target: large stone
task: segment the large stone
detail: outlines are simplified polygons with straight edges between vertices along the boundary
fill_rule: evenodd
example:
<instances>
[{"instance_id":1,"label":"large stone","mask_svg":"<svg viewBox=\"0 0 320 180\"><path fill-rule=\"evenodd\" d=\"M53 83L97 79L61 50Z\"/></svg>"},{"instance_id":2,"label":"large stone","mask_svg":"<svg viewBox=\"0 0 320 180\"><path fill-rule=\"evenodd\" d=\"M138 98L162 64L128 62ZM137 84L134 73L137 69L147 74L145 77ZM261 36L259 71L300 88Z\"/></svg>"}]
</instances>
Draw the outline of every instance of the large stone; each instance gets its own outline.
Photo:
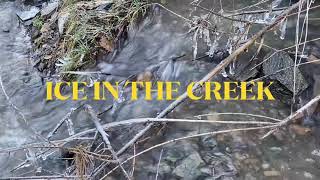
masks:
<instances>
[{"instance_id":1,"label":"large stone","mask_svg":"<svg viewBox=\"0 0 320 180\"><path fill-rule=\"evenodd\" d=\"M53 11L57 9L59 5L59 1L57 0L50 2L41 10L41 16L46 16L50 15Z\"/></svg>"},{"instance_id":2,"label":"large stone","mask_svg":"<svg viewBox=\"0 0 320 180\"><path fill-rule=\"evenodd\" d=\"M277 52L277 53L273 55L270 59L263 63L263 70L264 74L269 76L270 79L279 81L279 82L292 92L294 91L294 62L289 55L285 52ZM296 93L298 93L304 90L308 87L308 84L302 74L298 67L297 69L296 67L296 74L295 81L296 83L295 87ZM273 53L274 52L270 52L270 53L266 55L266 58L270 57ZM284 70L281 69L286 69Z\"/></svg>"},{"instance_id":3,"label":"large stone","mask_svg":"<svg viewBox=\"0 0 320 180\"><path fill-rule=\"evenodd\" d=\"M200 166L205 163L204 162L201 158L199 154L196 152L195 152L191 154L184 159L182 161L173 171L173 174L182 178L186 180L197 179L197 177L201 175L202 173L200 170Z\"/></svg>"},{"instance_id":4,"label":"large stone","mask_svg":"<svg viewBox=\"0 0 320 180\"><path fill-rule=\"evenodd\" d=\"M40 11L38 7L32 6L31 6L29 10L21 11L20 11L16 13L19 18L23 21L26 21L31 19L35 17Z\"/></svg>"}]
</instances>

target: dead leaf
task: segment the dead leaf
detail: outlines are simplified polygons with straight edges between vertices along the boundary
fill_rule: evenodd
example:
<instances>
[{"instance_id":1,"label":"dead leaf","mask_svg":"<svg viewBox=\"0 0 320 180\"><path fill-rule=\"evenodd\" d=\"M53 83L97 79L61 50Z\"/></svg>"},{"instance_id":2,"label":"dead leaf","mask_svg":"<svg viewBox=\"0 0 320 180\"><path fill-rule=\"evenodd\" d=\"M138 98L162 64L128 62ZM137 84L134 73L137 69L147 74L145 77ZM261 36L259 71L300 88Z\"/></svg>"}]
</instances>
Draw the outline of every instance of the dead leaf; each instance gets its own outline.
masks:
<instances>
[{"instance_id":1,"label":"dead leaf","mask_svg":"<svg viewBox=\"0 0 320 180\"><path fill-rule=\"evenodd\" d=\"M320 64L320 59L314 55L312 53L307 59L307 61L313 64Z\"/></svg>"},{"instance_id":2,"label":"dead leaf","mask_svg":"<svg viewBox=\"0 0 320 180\"><path fill-rule=\"evenodd\" d=\"M311 129L306 127L304 127L300 125L292 124L294 125L290 125L290 128L295 134L303 136L306 135L311 132Z\"/></svg>"},{"instance_id":3,"label":"dead leaf","mask_svg":"<svg viewBox=\"0 0 320 180\"><path fill-rule=\"evenodd\" d=\"M150 71L145 71L145 72L138 74L137 79L138 82L148 82L152 81L153 75Z\"/></svg>"},{"instance_id":4,"label":"dead leaf","mask_svg":"<svg viewBox=\"0 0 320 180\"><path fill-rule=\"evenodd\" d=\"M113 43L110 41L104 36L102 36L99 42L99 45L104 49L107 51L112 52L113 50Z\"/></svg>"},{"instance_id":5,"label":"dead leaf","mask_svg":"<svg viewBox=\"0 0 320 180\"><path fill-rule=\"evenodd\" d=\"M40 30L41 33L43 34L47 33L50 29L50 23L44 23Z\"/></svg>"}]
</instances>

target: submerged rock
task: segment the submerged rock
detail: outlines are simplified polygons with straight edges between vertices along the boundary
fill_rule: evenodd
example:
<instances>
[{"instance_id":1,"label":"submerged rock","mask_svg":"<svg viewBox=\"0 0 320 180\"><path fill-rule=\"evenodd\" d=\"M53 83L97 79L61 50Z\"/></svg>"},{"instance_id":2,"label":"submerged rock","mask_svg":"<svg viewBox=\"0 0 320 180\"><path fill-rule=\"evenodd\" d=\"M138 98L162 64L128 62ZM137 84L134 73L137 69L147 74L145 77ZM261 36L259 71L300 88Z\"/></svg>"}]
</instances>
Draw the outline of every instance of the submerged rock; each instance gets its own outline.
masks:
<instances>
[{"instance_id":1,"label":"submerged rock","mask_svg":"<svg viewBox=\"0 0 320 180\"><path fill-rule=\"evenodd\" d=\"M292 92L294 91L294 63L290 56L285 52L278 52L272 56L269 60L263 63L263 70L264 74L269 76L270 79L279 81L279 82ZM296 83L296 88L295 86L296 93L302 92L304 90L308 87L308 83L307 82L303 76L299 68L296 68L296 75L295 79ZM266 55L267 58L271 56L274 52L270 52L270 53ZM283 71L279 72L277 72L281 70Z\"/></svg>"},{"instance_id":2,"label":"submerged rock","mask_svg":"<svg viewBox=\"0 0 320 180\"><path fill-rule=\"evenodd\" d=\"M37 7L33 6L32 5L30 9L25 11L21 11L16 13L19 18L23 21L26 21L31 19L35 17L40 11L41 10Z\"/></svg>"},{"instance_id":3,"label":"submerged rock","mask_svg":"<svg viewBox=\"0 0 320 180\"><path fill-rule=\"evenodd\" d=\"M195 179L202 174L200 167L204 162L201 158L199 154L196 152L195 152L191 154L184 159L182 161L173 171L173 174L187 180L190 179Z\"/></svg>"}]
</instances>

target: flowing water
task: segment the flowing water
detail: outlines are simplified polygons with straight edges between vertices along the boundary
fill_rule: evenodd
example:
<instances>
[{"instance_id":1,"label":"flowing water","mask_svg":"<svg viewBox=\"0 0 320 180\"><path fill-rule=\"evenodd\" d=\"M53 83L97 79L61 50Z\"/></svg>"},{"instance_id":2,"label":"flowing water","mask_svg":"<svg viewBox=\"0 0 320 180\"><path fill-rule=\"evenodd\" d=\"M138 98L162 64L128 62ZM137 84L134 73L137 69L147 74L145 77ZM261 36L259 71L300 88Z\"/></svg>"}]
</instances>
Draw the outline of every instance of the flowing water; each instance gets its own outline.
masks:
<instances>
[{"instance_id":1,"label":"flowing water","mask_svg":"<svg viewBox=\"0 0 320 180\"><path fill-rule=\"evenodd\" d=\"M36 142L41 142L56 125L72 108L76 108L85 103L92 105L97 112L101 112L113 103L113 108L100 118L105 122L109 122L141 117L154 117L171 102L162 101L146 101L142 98L133 102L126 100L126 90L123 96L123 101L114 102L110 101L88 101L84 102L72 101L46 101L46 91L44 82L33 68L34 61L31 54L31 41L24 26L20 23L15 13L21 9L16 2L0 2L0 71L2 89L0 95L0 148L15 148L27 143ZM296 136L287 134L288 130L284 130L284 135L278 138L270 137L263 140L258 139L267 132L261 130L253 132L237 132L211 137L194 138L164 146L160 166L160 173L158 179L177 179L178 175L182 179L316 179L320 178L319 163L319 145L313 136ZM161 80L172 81L180 81L183 88L189 83L200 79L218 64L207 57L199 61L192 61L192 51L193 42L185 22L161 8L157 7L152 15L144 20L140 25L129 32L129 38L121 50L110 62L109 58L101 57L96 69L112 76L93 75L89 78L112 81L125 79L131 75L146 72L151 72ZM196 115L226 112L257 114L282 119L290 115L290 107L279 101L192 101L188 100L174 110L168 117L175 118L192 118ZM11 176L54 175L59 174L64 165L62 161L53 157L40 169L38 164L44 162L33 161L34 151L29 149L16 153L9 154L0 151L0 177ZM141 150L152 145L168 140L194 134L231 128L230 125L216 125L192 123L169 123L165 128L158 132L158 136L151 136L149 141L141 143L136 149ZM158 148L141 156L136 159L135 175L136 179L155 179L160 153L162 148ZM132 135L144 126L139 125L109 133L116 150L120 148L130 139L125 132ZM76 133L86 129L94 127L87 115L81 111L76 111L71 117L73 124L72 128ZM186 17L193 13L193 9L187 2L175 1L168 1L165 6ZM203 118L215 120L258 120L252 117L242 116L224 116L212 115ZM230 1L223 1L223 7L227 10L240 8L257 1L234 4ZM67 126L62 126L55 138L58 139L69 136ZM294 42L294 30L289 30L284 45ZM200 43L199 47L198 56L204 53L206 46ZM218 7L215 11L220 11L220 5L217 0L213 6L209 3L206 7ZM22 169L19 165L27 156L29 160ZM218 82L226 79L220 74L213 80ZM315 22L309 32L316 32L317 24ZM276 45L283 41L277 36L277 41L271 44ZM192 167L182 167L187 161ZM228 25L221 26L221 29L227 30ZM178 93L182 93L185 89L181 88ZM196 15L207 14L205 12Z\"/></svg>"}]
</instances>

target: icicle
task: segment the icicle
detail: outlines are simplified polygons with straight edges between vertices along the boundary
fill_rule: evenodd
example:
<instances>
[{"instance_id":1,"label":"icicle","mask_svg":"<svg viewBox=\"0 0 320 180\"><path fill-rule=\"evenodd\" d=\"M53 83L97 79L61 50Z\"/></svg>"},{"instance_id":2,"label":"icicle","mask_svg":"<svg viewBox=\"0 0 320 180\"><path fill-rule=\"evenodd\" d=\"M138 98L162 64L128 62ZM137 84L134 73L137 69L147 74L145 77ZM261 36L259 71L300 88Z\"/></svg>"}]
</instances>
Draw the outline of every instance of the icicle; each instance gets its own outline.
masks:
<instances>
[{"instance_id":1,"label":"icicle","mask_svg":"<svg viewBox=\"0 0 320 180\"><path fill-rule=\"evenodd\" d=\"M194 48L193 53L193 59L195 60L197 56L198 47L197 42L197 37L199 30L200 29L197 29L194 34L193 37L193 50Z\"/></svg>"},{"instance_id":2,"label":"icicle","mask_svg":"<svg viewBox=\"0 0 320 180\"><path fill-rule=\"evenodd\" d=\"M287 25L287 19L286 19L281 23L280 30L281 34L280 35L280 39L282 39L282 41L285 37Z\"/></svg>"},{"instance_id":3,"label":"icicle","mask_svg":"<svg viewBox=\"0 0 320 180\"><path fill-rule=\"evenodd\" d=\"M75 134L74 128L73 127L73 123L71 119L69 117L66 121L66 123L69 135L71 136Z\"/></svg>"},{"instance_id":4,"label":"icicle","mask_svg":"<svg viewBox=\"0 0 320 180\"><path fill-rule=\"evenodd\" d=\"M235 62L232 62L232 65L229 66L229 73L232 75L236 74L235 73Z\"/></svg>"},{"instance_id":5,"label":"icicle","mask_svg":"<svg viewBox=\"0 0 320 180\"><path fill-rule=\"evenodd\" d=\"M226 71L224 67L221 73L223 77L227 78L228 76L227 72Z\"/></svg>"},{"instance_id":6,"label":"icicle","mask_svg":"<svg viewBox=\"0 0 320 180\"><path fill-rule=\"evenodd\" d=\"M270 13L265 13L264 16L264 20L265 22L270 19Z\"/></svg>"},{"instance_id":7,"label":"icicle","mask_svg":"<svg viewBox=\"0 0 320 180\"><path fill-rule=\"evenodd\" d=\"M229 54L231 54L233 50L232 45L232 40L229 38L226 45L226 49L228 50Z\"/></svg>"},{"instance_id":8,"label":"icicle","mask_svg":"<svg viewBox=\"0 0 320 180\"><path fill-rule=\"evenodd\" d=\"M216 39L213 44L212 42L211 46L210 44L210 48L209 50L206 54L210 56L208 57L213 57L214 53L215 53L218 46L218 43Z\"/></svg>"},{"instance_id":9,"label":"icicle","mask_svg":"<svg viewBox=\"0 0 320 180\"><path fill-rule=\"evenodd\" d=\"M124 92L124 88L122 87L120 87L119 96L120 97L116 100L114 100L113 105L111 112L111 114L114 114L118 108L119 106L119 104L123 103L126 99L125 100Z\"/></svg>"},{"instance_id":10,"label":"icicle","mask_svg":"<svg viewBox=\"0 0 320 180\"><path fill-rule=\"evenodd\" d=\"M88 83L87 87L93 87L93 86L96 81L95 79L94 81L92 77L89 77L89 85Z\"/></svg>"},{"instance_id":11,"label":"icicle","mask_svg":"<svg viewBox=\"0 0 320 180\"><path fill-rule=\"evenodd\" d=\"M210 46L211 40L210 35L210 31L208 29L204 29L203 32L204 38L204 42L207 43L208 46Z\"/></svg>"}]
</instances>

